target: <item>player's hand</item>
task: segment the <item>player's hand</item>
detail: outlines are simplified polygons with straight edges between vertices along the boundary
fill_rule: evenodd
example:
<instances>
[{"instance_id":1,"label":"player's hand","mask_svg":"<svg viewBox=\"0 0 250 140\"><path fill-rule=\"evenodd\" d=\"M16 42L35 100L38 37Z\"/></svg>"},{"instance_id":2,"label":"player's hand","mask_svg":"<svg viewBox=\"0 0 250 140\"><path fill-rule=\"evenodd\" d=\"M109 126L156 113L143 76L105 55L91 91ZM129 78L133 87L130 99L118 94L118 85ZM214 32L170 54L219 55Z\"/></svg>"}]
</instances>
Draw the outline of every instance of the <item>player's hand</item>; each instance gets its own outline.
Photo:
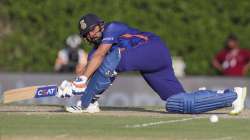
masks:
<instances>
[{"instance_id":1,"label":"player's hand","mask_svg":"<svg viewBox=\"0 0 250 140\"><path fill-rule=\"evenodd\" d=\"M72 82L72 93L75 95L79 95L83 94L87 86L86 87L87 77L83 76L79 76L81 77L77 77L75 81Z\"/></svg>"},{"instance_id":2,"label":"player's hand","mask_svg":"<svg viewBox=\"0 0 250 140\"><path fill-rule=\"evenodd\" d=\"M72 89L72 83L66 80L64 80L58 88L58 91L56 96L60 98L70 97L73 96Z\"/></svg>"}]
</instances>

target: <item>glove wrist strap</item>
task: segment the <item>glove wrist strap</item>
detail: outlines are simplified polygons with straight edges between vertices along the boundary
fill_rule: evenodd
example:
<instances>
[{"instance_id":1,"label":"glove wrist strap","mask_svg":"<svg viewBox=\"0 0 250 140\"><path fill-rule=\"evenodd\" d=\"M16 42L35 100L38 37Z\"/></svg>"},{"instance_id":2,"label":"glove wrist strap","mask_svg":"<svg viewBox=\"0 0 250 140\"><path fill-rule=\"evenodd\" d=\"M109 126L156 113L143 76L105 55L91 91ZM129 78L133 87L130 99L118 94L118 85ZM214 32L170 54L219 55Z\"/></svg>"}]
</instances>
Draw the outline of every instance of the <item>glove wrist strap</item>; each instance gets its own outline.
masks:
<instances>
[{"instance_id":1,"label":"glove wrist strap","mask_svg":"<svg viewBox=\"0 0 250 140\"><path fill-rule=\"evenodd\" d=\"M82 76L77 77L80 78L85 84L87 81L88 80L86 76L82 75Z\"/></svg>"}]
</instances>

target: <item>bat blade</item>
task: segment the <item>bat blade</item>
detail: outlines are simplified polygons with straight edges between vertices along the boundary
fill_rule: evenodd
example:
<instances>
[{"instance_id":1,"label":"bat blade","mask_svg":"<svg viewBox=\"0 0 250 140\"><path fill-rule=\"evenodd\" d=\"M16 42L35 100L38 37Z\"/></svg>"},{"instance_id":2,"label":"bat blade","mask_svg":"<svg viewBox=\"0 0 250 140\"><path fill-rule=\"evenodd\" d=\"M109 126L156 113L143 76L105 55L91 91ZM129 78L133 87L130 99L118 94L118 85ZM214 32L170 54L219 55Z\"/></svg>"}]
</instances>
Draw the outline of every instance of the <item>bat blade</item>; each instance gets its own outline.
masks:
<instances>
[{"instance_id":1,"label":"bat blade","mask_svg":"<svg viewBox=\"0 0 250 140\"><path fill-rule=\"evenodd\" d=\"M21 88L16 89L8 90L3 93L3 103L9 103L23 100L27 99L38 98L44 97L55 96L57 93L57 86L55 85L45 85L41 86L33 86Z\"/></svg>"}]
</instances>

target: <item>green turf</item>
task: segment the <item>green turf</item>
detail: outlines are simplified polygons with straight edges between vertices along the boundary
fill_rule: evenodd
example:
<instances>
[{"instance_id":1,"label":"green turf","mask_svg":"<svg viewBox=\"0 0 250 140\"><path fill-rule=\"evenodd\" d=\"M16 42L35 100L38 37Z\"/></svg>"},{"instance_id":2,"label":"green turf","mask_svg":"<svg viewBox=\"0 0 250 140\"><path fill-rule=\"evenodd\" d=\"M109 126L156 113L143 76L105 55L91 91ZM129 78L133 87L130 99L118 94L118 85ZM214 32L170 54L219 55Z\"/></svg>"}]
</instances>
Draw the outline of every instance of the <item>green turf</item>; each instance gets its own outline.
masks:
<instances>
[{"instance_id":1,"label":"green turf","mask_svg":"<svg viewBox=\"0 0 250 140\"><path fill-rule=\"evenodd\" d=\"M250 140L250 119L223 119L221 117L219 122L215 124L210 123L207 118L192 120L184 122L179 122L168 124L163 124L141 128L127 128L124 126L129 125L153 122L161 121L174 120L185 118L189 118L188 116L184 117L163 117L141 116L124 116L120 117L103 115L86 115L64 114L60 113L46 114L8 113L0 112L0 130L1 136L51 136L66 135L69 137L80 137L84 136L87 137L108 139L112 138L116 139L123 138L133 139L137 138L150 139L171 139L178 140L176 139L195 140L221 140L219 139L228 140L232 140L236 139L243 140Z\"/></svg>"}]
</instances>

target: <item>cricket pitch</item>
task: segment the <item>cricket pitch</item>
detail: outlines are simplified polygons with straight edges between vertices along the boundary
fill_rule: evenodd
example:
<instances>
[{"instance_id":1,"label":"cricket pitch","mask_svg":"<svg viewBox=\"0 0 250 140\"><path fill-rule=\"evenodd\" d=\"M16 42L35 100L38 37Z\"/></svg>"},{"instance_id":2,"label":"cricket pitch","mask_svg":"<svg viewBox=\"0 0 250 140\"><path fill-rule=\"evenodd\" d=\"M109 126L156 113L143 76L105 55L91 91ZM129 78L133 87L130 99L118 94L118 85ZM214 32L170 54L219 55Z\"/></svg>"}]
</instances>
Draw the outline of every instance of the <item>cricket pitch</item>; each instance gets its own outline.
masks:
<instances>
[{"instance_id":1,"label":"cricket pitch","mask_svg":"<svg viewBox=\"0 0 250 140\"><path fill-rule=\"evenodd\" d=\"M113 107L102 107L102 112L94 114L88 114L84 113L78 114L65 113L63 107L57 106L32 106L10 105L0 105L0 140L25 140L40 140L44 139L63 140L101 140L105 139L112 140L125 140L129 139L142 140L164 140L234 140L238 139L243 140L248 140L250 136L250 110L246 110L237 116L231 116L227 114L228 109L224 109L197 115L170 114L164 111L164 108L154 107L135 107L131 108ZM210 123L208 117L215 113L219 118L219 122L215 123Z\"/></svg>"}]
</instances>

